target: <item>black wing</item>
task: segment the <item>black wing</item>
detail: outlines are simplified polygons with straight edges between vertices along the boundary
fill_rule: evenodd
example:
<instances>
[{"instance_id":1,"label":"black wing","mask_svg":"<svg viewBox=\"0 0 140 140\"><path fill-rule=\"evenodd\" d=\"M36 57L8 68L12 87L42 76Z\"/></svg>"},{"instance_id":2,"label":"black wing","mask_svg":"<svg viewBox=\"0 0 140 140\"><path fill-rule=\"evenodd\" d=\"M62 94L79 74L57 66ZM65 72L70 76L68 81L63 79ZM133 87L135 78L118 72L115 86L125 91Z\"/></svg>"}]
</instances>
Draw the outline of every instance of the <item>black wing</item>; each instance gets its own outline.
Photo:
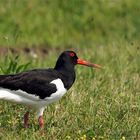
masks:
<instances>
[{"instance_id":1,"label":"black wing","mask_svg":"<svg viewBox=\"0 0 140 140\"><path fill-rule=\"evenodd\" d=\"M39 70L34 70L17 74L13 75L0 75L0 87L2 87L8 89L15 90L19 90L19 89L24 91L30 94L34 94L40 97L40 99L43 99L50 96L51 94L56 92L57 90L56 85L50 82L58 78L59 78L57 72L54 70L53 69L41 70L37 69Z\"/></svg>"}]
</instances>

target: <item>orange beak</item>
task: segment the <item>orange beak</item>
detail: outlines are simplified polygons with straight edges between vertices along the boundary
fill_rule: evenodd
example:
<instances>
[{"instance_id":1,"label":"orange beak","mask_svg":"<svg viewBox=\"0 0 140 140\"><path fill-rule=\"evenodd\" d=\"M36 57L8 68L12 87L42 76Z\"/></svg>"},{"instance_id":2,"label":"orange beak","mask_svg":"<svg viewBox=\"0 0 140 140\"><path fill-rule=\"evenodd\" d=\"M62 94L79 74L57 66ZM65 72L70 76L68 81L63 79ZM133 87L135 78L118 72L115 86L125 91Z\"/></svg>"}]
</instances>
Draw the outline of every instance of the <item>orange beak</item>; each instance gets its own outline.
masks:
<instances>
[{"instance_id":1,"label":"orange beak","mask_svg":"<svg viewBox=\"0 0 140 140\"><path fill-rule=\"evenodd\" d=\"M101 69L102 67L100 65L91 63L86 61L79 58L77 60L77 64L81 65L85 65L85 66L97 68Z\"/></svg>"}]
</instances>

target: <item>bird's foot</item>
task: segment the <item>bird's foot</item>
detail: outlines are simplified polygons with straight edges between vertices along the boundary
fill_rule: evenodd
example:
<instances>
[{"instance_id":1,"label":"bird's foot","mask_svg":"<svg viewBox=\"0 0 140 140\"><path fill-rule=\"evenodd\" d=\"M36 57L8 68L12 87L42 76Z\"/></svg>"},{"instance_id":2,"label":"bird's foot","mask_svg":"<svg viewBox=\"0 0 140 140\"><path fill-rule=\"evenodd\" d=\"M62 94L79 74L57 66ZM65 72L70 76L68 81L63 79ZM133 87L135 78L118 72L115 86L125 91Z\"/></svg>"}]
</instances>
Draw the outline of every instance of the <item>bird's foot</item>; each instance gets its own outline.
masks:
<instances>
[{"instance_id":1,"label":"bird's foot","mask_svg":"<svg viewBox=\"0 0 140 140\"><path fill-rule=\"evenodd\" d=\"M24 128L28 128L29 126L29 111L27 111L24 115Z\"/></svg>"},{"instance_id":2,"label":"bird's foot","mask_svg":"<svg viewBox=\"0 0 140 140\"><path fill-rule=\"evenodd\" d=\"M38 119L40 129L43 130L44 128L44 123L43 116L40 116Z\"/></svg>"}]
</instances>

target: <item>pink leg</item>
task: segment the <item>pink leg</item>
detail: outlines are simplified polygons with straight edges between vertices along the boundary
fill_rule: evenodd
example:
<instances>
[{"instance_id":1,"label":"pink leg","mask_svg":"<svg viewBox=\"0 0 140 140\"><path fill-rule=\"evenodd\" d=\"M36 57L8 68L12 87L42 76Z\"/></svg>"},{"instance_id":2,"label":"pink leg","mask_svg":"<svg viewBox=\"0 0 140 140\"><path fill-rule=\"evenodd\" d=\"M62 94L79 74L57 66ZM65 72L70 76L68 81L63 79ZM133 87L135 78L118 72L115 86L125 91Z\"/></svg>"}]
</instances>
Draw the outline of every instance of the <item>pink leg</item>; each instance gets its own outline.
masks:
<instances>
[{"instance_id":1,"label":"pink leg","mask_svg":"<svg viewBox=\"0 0 140 140\"><path fill-rule=\"evenodd\" d=\"M27 111L24 115L24 127L27 128L28 128L29 124L28 125L29 119L29 111Z\"/></svg>"},{"instance_id":2,"label":"pink leg","mask_svg":"<svg viewBox=\"0 0 140 140\"><path fill-rule=\"evenodd\" d=\"M39 116L38 120L40 129L44 129L44 123L43 116Z\"/></svg>"}]
</instances>

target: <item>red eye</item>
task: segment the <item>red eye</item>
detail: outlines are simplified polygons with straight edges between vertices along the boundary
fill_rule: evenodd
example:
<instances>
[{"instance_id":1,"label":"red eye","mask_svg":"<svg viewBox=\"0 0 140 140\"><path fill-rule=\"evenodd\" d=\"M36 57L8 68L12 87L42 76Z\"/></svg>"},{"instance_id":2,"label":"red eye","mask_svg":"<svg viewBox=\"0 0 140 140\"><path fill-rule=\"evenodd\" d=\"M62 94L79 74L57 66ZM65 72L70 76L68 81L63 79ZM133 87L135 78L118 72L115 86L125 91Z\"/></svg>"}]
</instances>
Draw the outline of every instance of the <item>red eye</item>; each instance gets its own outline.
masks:
<instances>
[{"instance_id":1,"label":"red eye","mask_svg":"<svg viewBox=\"0 0 140 140\"><path fill-rule=\"evenodd\" d=\"M68 54L72 57L73 57L76 55L72 52Z\"/></svg>"}]
</instances>

